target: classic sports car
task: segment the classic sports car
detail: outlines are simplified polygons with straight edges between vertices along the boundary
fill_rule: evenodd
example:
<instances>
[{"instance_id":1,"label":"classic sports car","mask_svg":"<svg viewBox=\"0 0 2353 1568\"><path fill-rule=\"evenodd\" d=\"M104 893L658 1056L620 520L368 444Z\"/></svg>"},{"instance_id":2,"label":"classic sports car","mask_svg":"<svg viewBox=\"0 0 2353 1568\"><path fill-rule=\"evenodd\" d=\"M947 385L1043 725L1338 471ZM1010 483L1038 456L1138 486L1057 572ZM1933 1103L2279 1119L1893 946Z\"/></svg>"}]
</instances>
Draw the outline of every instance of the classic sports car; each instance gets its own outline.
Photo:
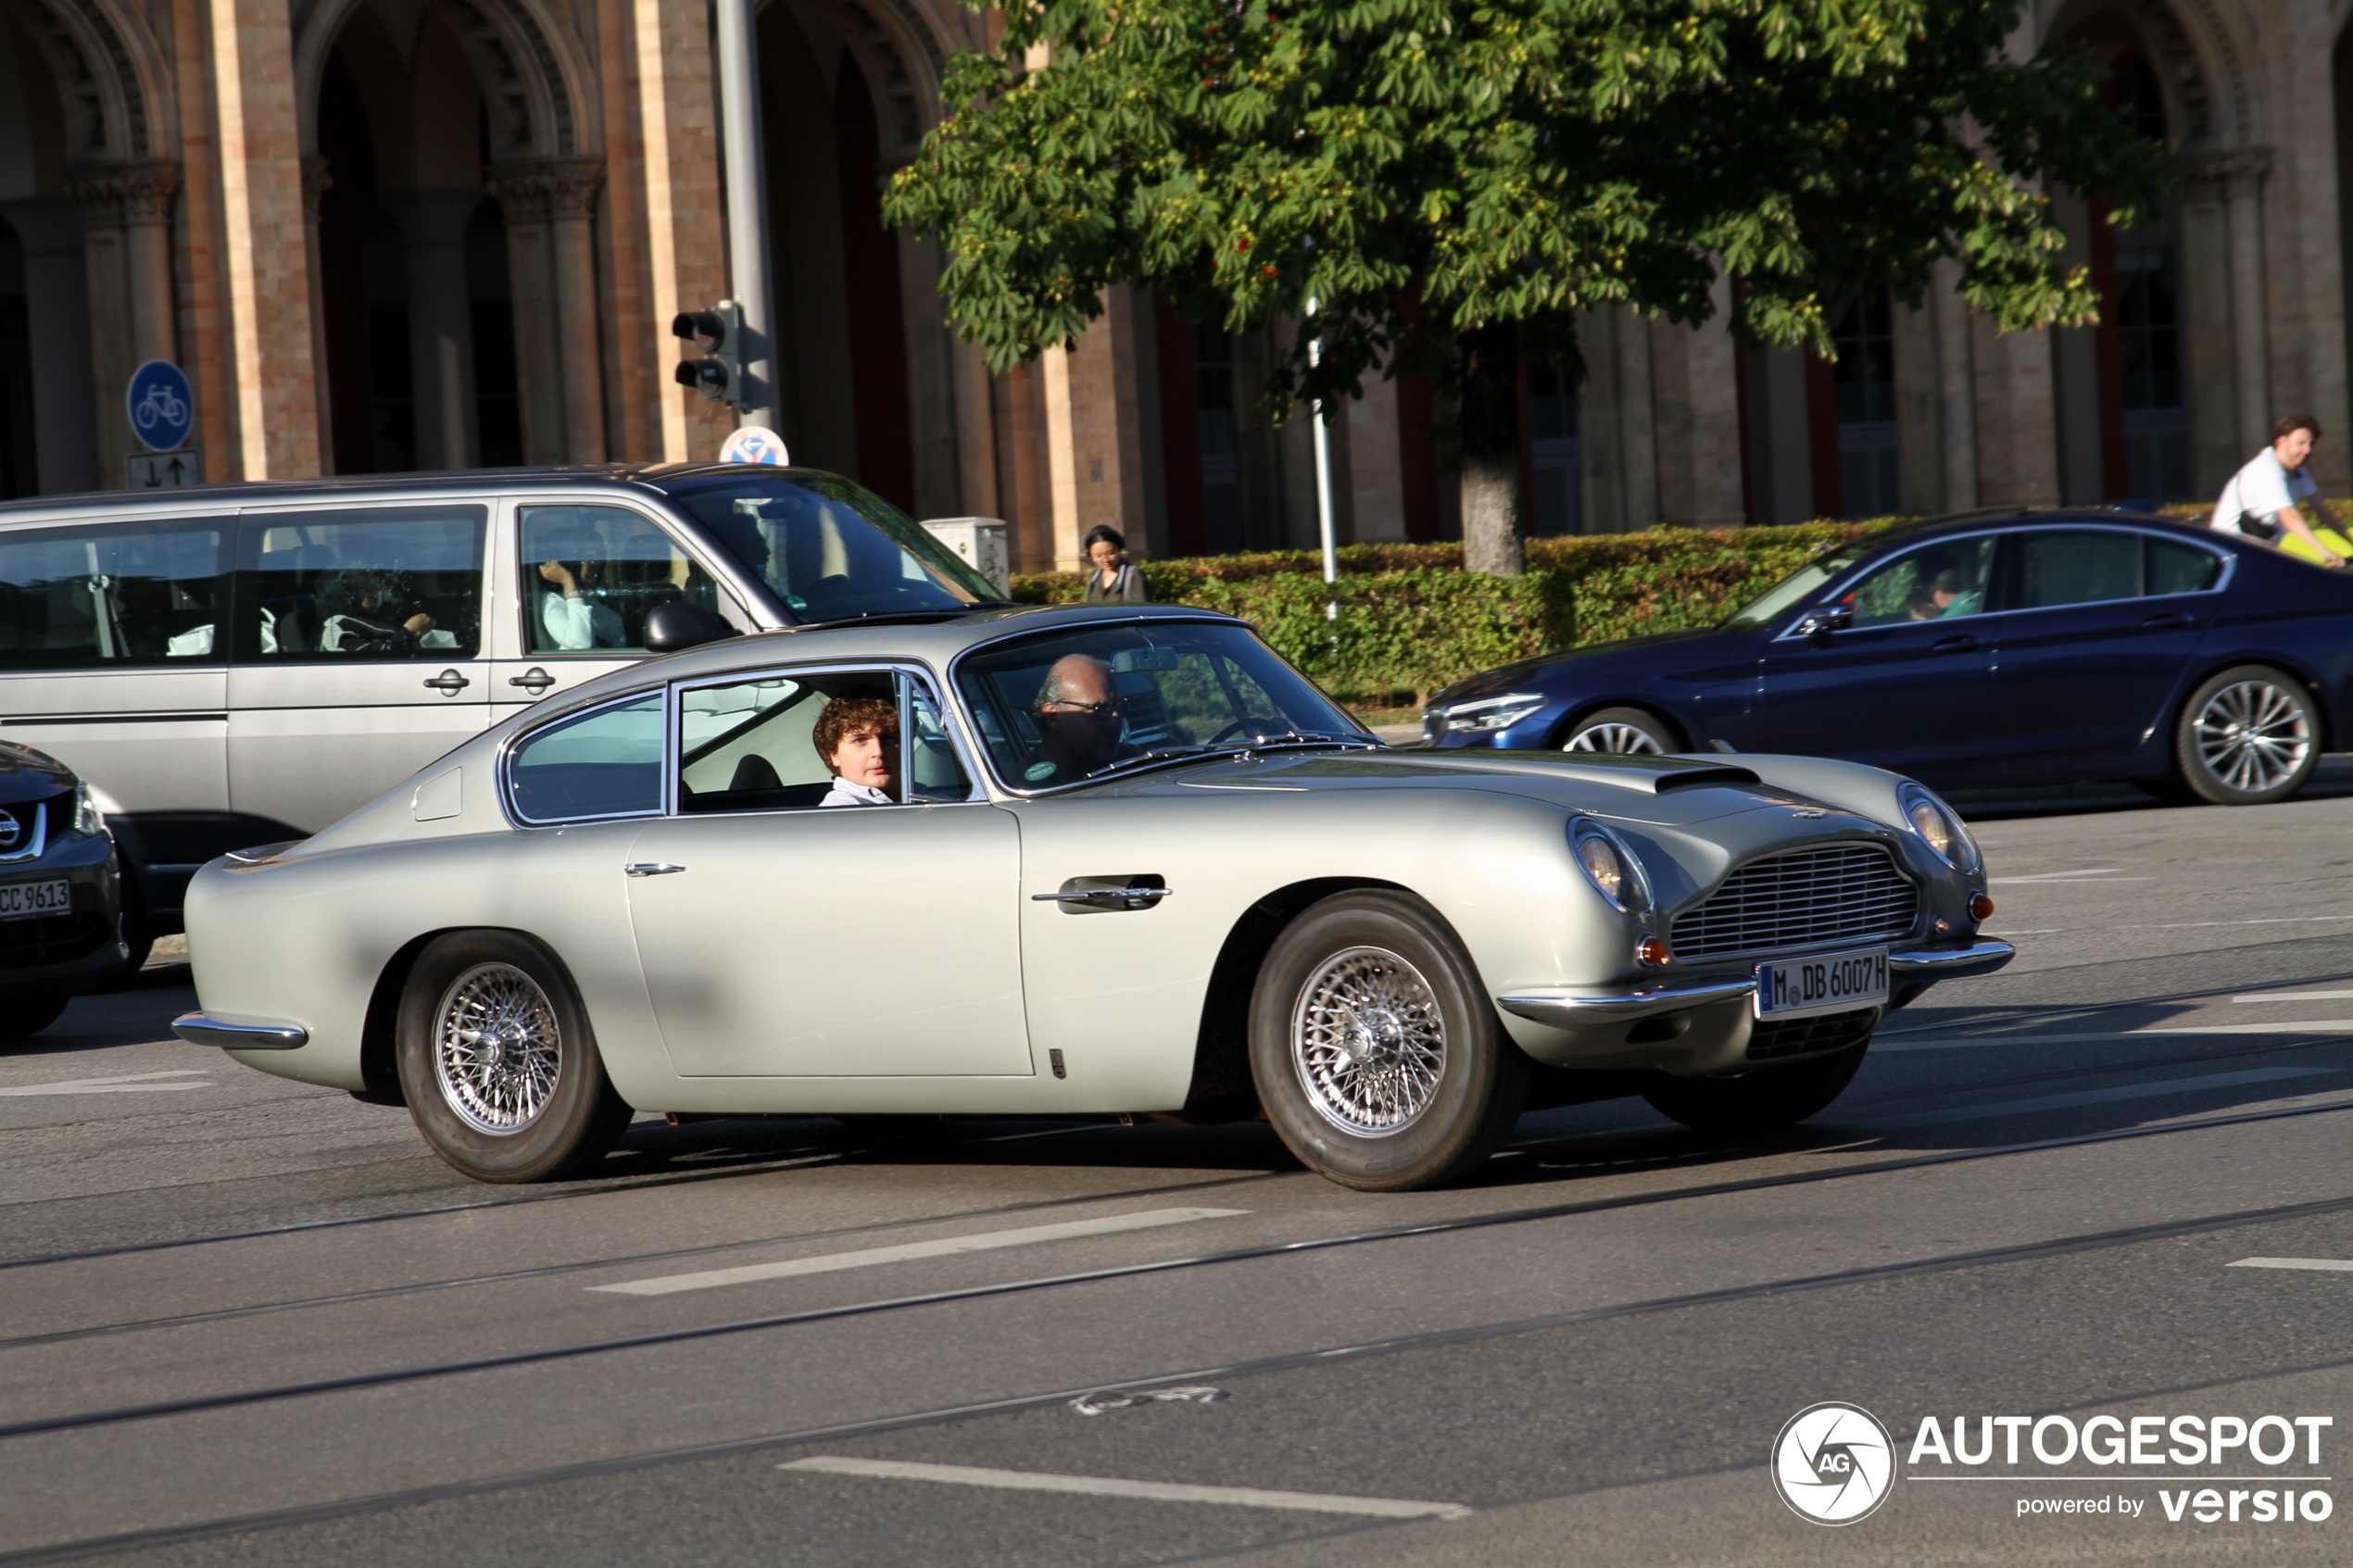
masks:
<instances>
[{"instance_id":1,"label":"classic sports car","mask_svg":"<svg viewBox=\"0 0 2353 1568\"><path fill-rule=\"evenodd\" d=\"M186 913L201 1008L175 1027L259 1069L408 1106L428 1142L457 1169L487 1181L547 1179L601 1156L635 1110L706 1113L1254 1114L1260 1108L1302 1160L1346 1185L1396 1190L1441 1182L1488 1153L1526 1105L1636 1094L1692 1126L1768 1128L1820 1111L1852 1078L1881 1017L1940 979L1998 969L2012 949L1976 934L1990 910L1979 853L1957 816L1923 788L1879 770L1816 759L1437 755L1386 749L1234 619L1167 606L935 614L728 639L611 674L462 746L399 788L310 839L217 859L195 877Z\"/></svg>"},{"instance_id":2,"label":"classic sports car","mask_svg":"<svg viewBox=\"0 0 2353 1568\"><path fill-rule=\"evenodd\" d=\"M2236 805L2283 800L2306 785L2325 750L2345 748L2353 731L2353 571L2325 571L2259 541L2152 516L2101 510L2034 512L2011 508L1889 528L1824 554L1713 628L1589 645L1485 671L1436 695L1424 715L1431 746L1653 753L1690 750L1804 752L1875 764L1944 787L2109 780L2141 783L2155 794Z\"/></svg>"}]
</instances>

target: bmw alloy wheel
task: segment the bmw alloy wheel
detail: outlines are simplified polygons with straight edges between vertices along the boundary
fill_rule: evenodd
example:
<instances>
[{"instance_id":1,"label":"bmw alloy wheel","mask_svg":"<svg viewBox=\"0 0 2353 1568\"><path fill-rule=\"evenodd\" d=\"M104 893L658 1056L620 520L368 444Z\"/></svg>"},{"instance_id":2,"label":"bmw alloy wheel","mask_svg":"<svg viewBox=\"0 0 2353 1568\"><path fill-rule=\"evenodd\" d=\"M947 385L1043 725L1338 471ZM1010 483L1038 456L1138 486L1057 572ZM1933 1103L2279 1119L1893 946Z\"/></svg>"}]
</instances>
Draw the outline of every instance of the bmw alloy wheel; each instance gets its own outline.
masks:
<instances>
[{"instance_id":1,"label":"bmw alloy wheel","mask_svg":"<svg viewBox=\"0 0 2353 1568\"><path fill-rule=\"evenodd\" d=\"M560 1036L553 1009L541 986L525 972L508 963L480 963L460 974L445 994L434 1016L433 1044L435 1073L443 1099L462 1121L482 1133L502 1136L522 1132L539 1117L556 1090L561 1064Z\"/></svg>"},{"instance_id":2,"label":"bmw alloy wheel","mask_svg":"<svg viewBox=\"0 0 2353 1568\"><path fill-rule=\"evenodd\" d=\"M2253 679L2235 682L2212 694L2197 714L2195 732L2199 759L2214 778L2233 790L2254 793L2275 789L2301 771L2312 748L2312 734L2303 706L2272 682Z\"/></svg>"},{"instance_id":3,"label":"bmw alloy wheel","mask_svg":"<svg viewBox=\"0 0 2353 1568\"><path fill-rule=\"evenodd\" d=\"M1359 1136L1382 1137L1410 1127L1430 1106L1446 1064L1445 1021L1430 986L1416 966L1391 951L1358 946L1333 954L1301 989L1292 1020L1291 1054L1300 1083L1315 1110L1340 1129Z\"/></svg>"}]
</instances>

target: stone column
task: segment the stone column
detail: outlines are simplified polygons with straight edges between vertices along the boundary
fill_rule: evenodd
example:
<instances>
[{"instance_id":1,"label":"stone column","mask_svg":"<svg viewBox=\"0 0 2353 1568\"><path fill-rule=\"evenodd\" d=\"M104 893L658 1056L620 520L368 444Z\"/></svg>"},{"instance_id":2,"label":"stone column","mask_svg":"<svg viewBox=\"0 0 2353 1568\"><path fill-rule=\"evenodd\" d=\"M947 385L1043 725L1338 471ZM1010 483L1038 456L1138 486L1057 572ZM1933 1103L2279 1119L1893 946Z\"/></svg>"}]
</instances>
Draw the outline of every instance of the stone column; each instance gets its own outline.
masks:
<instances>
[{"instance_id":1,"label":"stone column","mask_svg":"<svg viewBox=\"0 0 2353 1568\"><path fill-rule=\"evenodd\" d=\"M602 462L605 458L603 390L593 228L596 196L604 174L600 161L581 159L548 165L550 238L560 349L567 459L576 463Z\"/></svg>"},{"instance_id":2,"label":"stone column","mask_svg":"<svg viewBox=\"0 0 2353 1568\"><path fill-rule=\"evenodd\" d=\"M320 236L321 204L333 182L330 159L306 157L302 163L302 189L308 285L314 307L310 313L310 341L316 389L315 404L321 474L335 472L332 411L332 377L329 373L326 337L326 297L323 281L323 257Z\"/></svg>"},{"instance_id":3,"label":"stone column","mask_svg":"<svg viewBox=\"0 0 2353 1568\"><path fill-rule=\"evenodd\" d=\"M2224 161L2206 160L2189 166L2180 220L2182 245L2180 274L2183 294L2185 380L2188 385L2194 447L2193 484L2199 495L2217 495L2231 474L2253 454L2239 441L2239 396L2233 321L2237 304L2232 276Z\"/></svg>"},{"instance_id":4,"label":"stone column","mask_svg":"<svg viewBox=\"0 0 2353 1568\"><path fill-rule=\"evenodd\" d=\"M2234 379L2237 390L2238 447L2250 453L2269 444L2274 413L2271 408L2266 298L2266 262L2262 221L2262 190L2271 165L2268 148L2249 148L2230 157L2222 166L2230 257Z\"/></svg>"},{"instance_id":5,"label":"stone column","mask_svg":"<svg viewBox=\"0 0 2353 1568\"><path fill-rule=\"evenodd\" d=\"M1116 284L1106 292L1104 315L1091 324L1074 350L1050 348L1043 357L1054 559L1057 570L1078 570L1084 562L1079 542L1089 528L1103 522L1119 529L1139 554L1151 555L1158 543L1151 538L1142 486L1143 457L1139 421L1138 333L1139 314L1134 289Z\"/></svg>"},{"instance_id":6,"label":"stone column","mask_svg":"<svg viewBox=\"0 0 2353 1568\"><path fill-rule=\"evenodd\" d=\"M1655 392L1650 322L1625 306L1613 308L1618 375L1618 433L1623 447L1618 458L1622 479L1622 532L1636 532L1655 527L1660 520L1660 495L1658 480L1657 412Z\"/></svg>"},{"instance_id":7,"label":"stone column","mask_svg":"<svg viewBox=\"0 0 2353 1568\"><path fill-rule=\"evenodd\" d=\"M1000 496L993 388L982 349L975 344L956 337L949 345L952 370L961 512L969 515L995 515L1007 510Z\"/></svg>"},{"instance_id":8,"label":"stone column","mask_svg":"<svg viewBox=\"0 0 2353 1568\"><path fill-rule=\"evenodd\" d=\"M484 195L478 186L379 193L378 201L397 222L406 240L409 319L419 470L472 468L478 462L478 434L474 410L470 297L465 265L465 237L468 220Z\"/></svg>"},{"instance_id":9,"label":"stone column","mask_svg":"<svg viewBox=\"0 0 2353 1568\"><path fill-rule=\"evenodd\" d=\"M487 186L500 205L507 246L523 461L528 464L558 464L564 460L566 441L562 357L555 289L549 218L552 202L548 183L527 164L495 165Z\"/></svg>"},{"instance_id":10,"label":"stone column","mask_svg":"<svg viewBox=\"0 0 2353 1568\"><path fill-rule=\"evenodd\" d=\"M41 492L49 495L98 488L94 384L93 381L84 245L79 215L71 200L55 195L31 197L0 205L0 211L15 230L24 258L30 351L40 370L44 394L34 401L35 442Z\"/></svg>"},{"instance_id":11,"label":"stone column","mask_svg":"<svg viewBox=\"0 0 2353 1568\"><path fill-rule=\"evenodd\" d=\"M1932 268L1930 300L1937 359L1938 431L1941 440L1942 508L1950 511L1969 510L1979 505L1979 468L1972 332L1969 311L1958 292L1959 263L1945 258Z\"/></svg>"},{"instance_id":12,"label":"stone column","mask_svg":"<svg viewBox=\"0 0 2353 1568\"><path fill-rule=\"evenodd\" d=\"M944 256L937 240L900 231L892 238L899 255L910 407L909 415L916 514L921 517L954 516L961 494L957 408L948 328L939 289Z\"/></svg>"},{"instance_id":13,"label":"stone column","mask_svg":"<svg viewBox=\"0 0 2353 1568\"><path fill-rule=\"evenodd\" d=\"M488 188L499 201L506 227L526 462L603 462L606 455L602 358L593 228L596 197L603 177L603 164L592 158L510 163L496 167Z\"/></svg>"},{"instance_id":14,"label":"stone column","mask_svg":"<svg viewBox=\"0 0 2353 1568\"><path fill-rule=\"evenodd\" d=\"M97 458L98 487L118 488L128 483L127 458L143 448L128 426L125 398L130 377L139 363L128 243L125 184L120 166L82 166L69 172L69 189L81 216L87 297L88 346Z\"/></svg>"}]
</instances>

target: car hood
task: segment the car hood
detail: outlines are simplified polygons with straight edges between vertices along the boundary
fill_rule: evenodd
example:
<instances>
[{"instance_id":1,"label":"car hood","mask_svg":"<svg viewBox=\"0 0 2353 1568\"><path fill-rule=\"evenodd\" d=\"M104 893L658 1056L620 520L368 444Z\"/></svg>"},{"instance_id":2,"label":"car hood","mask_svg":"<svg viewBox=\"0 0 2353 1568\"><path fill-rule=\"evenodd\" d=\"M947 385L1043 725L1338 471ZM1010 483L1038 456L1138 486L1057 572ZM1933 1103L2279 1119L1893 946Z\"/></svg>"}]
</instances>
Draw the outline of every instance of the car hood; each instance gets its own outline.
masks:
<instances>
[{"instance_id":1,"label":"car hood","mask_svg":"<svg viewBox=\"0 0 2353 1568\"><path fill-rule=\"evenodd\" d=\"M77 781L72 771L42 752L11 743L0 742L0 804L45 798L73 787Z\"/></svg>"},{"instance_id":2,"label":"car hood","mask_svg":"<svg viewBox=\"0 0 2353 1568\"><path fill-rule=\"evenodd\" d=\"M1430 698L1429 707L1502 694L1540 675L1568 665L1579 665L1598 671L1615 661L1647 661L1655 659L1660 649L1670 645L1697 643L1715 638L1731 639L1740 635L1710 627L1666 632L1585 645L1522 659L1475 674L1439 691Z\"/></svg>"}]
</instances>

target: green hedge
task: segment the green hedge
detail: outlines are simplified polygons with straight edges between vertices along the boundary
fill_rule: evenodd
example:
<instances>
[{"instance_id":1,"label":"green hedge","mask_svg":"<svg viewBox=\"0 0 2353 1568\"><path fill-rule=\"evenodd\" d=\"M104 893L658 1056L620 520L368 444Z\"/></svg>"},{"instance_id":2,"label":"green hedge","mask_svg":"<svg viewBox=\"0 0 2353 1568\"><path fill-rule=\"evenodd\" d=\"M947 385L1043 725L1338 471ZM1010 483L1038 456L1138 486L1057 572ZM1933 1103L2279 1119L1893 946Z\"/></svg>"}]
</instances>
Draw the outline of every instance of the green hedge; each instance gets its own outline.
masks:
<instances>
[{"instance_id":1,"label":"green hedge","mask_svg":"<svg viewBox=\"0 0 2353 1568\"><path fill-rule=\"evenodd\" d=\"M1456 544L1350 546L1340 551L1340 581L1324 584L1319 556L1305 550L1142 562L1155 601L1214 608L1251 621L1276 648L1343 699L1376 706L1416 705L1434 689L1481 669L1581 643L1709 624L1825 548L1886 524L1824 522L1719 532L1682 529L1529 541L1527 572L1505 578L1466 573ZM1014 576L1012 597L1026 603L1074 603L1084 596L1082 573Z\"/></svg>"}]
</instances>

